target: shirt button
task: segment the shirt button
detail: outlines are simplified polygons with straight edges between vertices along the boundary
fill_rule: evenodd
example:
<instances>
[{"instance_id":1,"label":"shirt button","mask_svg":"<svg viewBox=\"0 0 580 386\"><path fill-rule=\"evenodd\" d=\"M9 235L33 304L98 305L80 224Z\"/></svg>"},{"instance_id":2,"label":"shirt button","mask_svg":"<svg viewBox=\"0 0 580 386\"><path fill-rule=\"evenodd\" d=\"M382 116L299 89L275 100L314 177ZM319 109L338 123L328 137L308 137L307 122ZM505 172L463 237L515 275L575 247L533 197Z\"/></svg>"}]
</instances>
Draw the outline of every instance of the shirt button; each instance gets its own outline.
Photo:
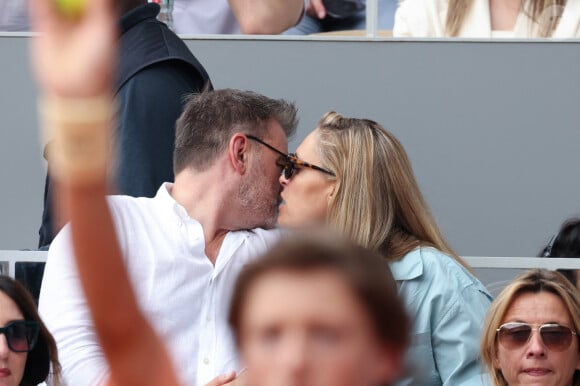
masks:
<instances>
[{"instance_id":1,"label":"shirt button","mask_svg":"<svg viewBox=\"0 0 580 386\"><path fill-rule=\"evenodd\" d=\"M209 315L206 317L206 321L209 321L207 322L211 321L211 317Z\"/></svg>"},{"instance_id":2,"label":"shirt button","mask_svg":"<svg viewBox=\"0 0 580 386\"><path fill-rule=\"evenodd\" d=\"M209 363L209 359L207 357L203 359L203 363L206 365L210 364Z\"/></svg>"}]
</instances>

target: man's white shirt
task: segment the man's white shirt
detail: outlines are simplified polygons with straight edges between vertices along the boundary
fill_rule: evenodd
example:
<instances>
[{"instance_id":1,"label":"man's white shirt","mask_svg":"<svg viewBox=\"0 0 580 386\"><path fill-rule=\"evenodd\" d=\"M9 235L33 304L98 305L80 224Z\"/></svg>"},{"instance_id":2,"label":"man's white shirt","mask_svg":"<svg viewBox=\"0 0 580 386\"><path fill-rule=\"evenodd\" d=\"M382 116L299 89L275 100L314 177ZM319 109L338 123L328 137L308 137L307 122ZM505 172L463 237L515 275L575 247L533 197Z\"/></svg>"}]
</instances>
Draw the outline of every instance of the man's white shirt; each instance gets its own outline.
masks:
<instances>
[{"instance_id":1,"label":"man's white shirt","mask_svg":"<svg viewBox=\"0 0 580 386\"><path fill-rule=\"evenodd\" d=\"M226 235L214 267L205 254L205 242L201 224L187 215L186 210L169 195L173 184L165 183L154 198L136 198L125 196L112 196L108 198L118 237L132 284L139 304L153 326L167 346L184 385L203 385L216 376L234 370L240 370L236 348L227 320L231 295L237 277L243 266L261 255L279 239L280 231L259 229L231 232ZM101 383L108 374L108 367L98 342L80 285L72 253L69 226L57 235L49 251L40 295L39 308L41 316L56 339L65 382L70 386L92 386Z\"/></svg>"}]
</instances>

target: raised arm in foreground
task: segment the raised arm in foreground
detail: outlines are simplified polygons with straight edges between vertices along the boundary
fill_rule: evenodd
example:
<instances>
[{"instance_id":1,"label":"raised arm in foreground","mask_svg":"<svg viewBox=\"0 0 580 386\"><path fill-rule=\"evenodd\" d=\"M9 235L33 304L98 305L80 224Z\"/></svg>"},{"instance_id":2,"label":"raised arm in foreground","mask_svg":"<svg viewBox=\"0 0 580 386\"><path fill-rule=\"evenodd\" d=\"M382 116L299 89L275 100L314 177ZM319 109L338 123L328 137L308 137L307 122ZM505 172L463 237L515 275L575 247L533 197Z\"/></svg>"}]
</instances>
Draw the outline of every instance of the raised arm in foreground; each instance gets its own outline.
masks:
<instances>
[{"instance_id":1,"label":"raised arm in foreground","mask_svg":"<svg viewBox=\"0 0 580 386\"><path fill-rule=\"evenodd\" d=\"M111 0L86 0L84 13L75 19L65 17L57 11L54 0L33 0L31 4L31 16L36 30L43 34L34 40L32 46L33 65L39 82L42 95L42 121L53 144L49 155L53 163L61 207L71 222L71 231L74 251L83 289L94 320L95 329L110 367L110 385L134 386L157 385L177 386L178 382L167 353L162 343L139 309L126 271L105 197L107 190L107 169L110 158L110 137L113 120L112 82L115 69L117 32L115 28L116 17L111 10Z\"/></svg>"}]
</instances>

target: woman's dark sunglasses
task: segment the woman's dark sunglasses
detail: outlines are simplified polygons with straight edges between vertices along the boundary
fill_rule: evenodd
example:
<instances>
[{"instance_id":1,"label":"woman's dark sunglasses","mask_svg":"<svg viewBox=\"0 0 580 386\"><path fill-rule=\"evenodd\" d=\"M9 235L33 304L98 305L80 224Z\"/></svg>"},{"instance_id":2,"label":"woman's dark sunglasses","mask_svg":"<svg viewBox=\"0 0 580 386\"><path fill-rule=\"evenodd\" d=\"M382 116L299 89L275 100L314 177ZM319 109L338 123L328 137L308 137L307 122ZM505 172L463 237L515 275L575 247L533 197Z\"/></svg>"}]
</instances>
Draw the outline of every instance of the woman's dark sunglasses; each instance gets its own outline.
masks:
<instances>
[{"instance_id":1,"label":"woman's dark sunglasses","mask_svg":"<svg viewBox=\"0 0 580 386\"><path fill-rule=\"evenodd\" d=\"M37 322L33 321L13 321L0 329L0 334L4 334L6 339L7 344L10 350L14 352L30 352L34 347L37 341L39 332L39 326Z\"/></svg>"},{"instance_id":2,"label":"woman's dark sunglasses","mask_svg":"<svg viewBox=\"0 0 580 386\"><path fill-rule=\"evenodd\" d=\"M511 322L502 325L496 330L497 332L499 343L504 347L511 350L520 348L529 342L533 331L537 330L545 347L550 350L555 351L564 351L571 345L573 337L578 334L569 328L558 324L544 324L536 327L526 323Z\"/></svg>"},{"instance_id":3,"label":"woman's dark sunglasses","mask_svg":"<svg viewBox=\"0 0 580 386\"><path fill-rule=\"evenodd\" d=\"M294 174L297 169L304 167L319 171L332 176L336 176L333 172L321 167L301 160L297 157L295 153L286 154L277 149L265 142L258 138L251 135L246 135L247 138L255 141L265 146L280 155L284 159L278 164L281 168L285 178L289 180Z\"/></svg>"}]
</instances>

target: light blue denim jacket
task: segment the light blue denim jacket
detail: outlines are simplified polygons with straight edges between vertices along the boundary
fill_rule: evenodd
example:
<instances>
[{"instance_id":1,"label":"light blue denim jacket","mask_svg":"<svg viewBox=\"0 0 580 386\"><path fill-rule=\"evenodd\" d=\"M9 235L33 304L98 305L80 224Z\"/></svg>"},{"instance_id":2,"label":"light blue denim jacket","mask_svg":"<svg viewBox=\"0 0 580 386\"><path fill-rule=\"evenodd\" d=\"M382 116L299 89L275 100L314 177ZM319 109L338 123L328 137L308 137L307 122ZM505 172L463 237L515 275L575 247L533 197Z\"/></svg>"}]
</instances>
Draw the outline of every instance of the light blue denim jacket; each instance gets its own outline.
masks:
<instances>
[{"instance_id":1,"label":"light blue denim jacket","mask_svg":"<svg viewBox=\"0 0 580 386\"><path fill-rule=\"evenodd\" d=\"M482 325L492 298L481 282L471 274L454 259L433 248L420 247L410 252L400 260L389 264L413 325L411 331L411 345L407 353L405 375L396 385L434 386L439 385L454 386L487 384L487 378L479 360L479 345Z\"/></svg>"}]
</instances>

